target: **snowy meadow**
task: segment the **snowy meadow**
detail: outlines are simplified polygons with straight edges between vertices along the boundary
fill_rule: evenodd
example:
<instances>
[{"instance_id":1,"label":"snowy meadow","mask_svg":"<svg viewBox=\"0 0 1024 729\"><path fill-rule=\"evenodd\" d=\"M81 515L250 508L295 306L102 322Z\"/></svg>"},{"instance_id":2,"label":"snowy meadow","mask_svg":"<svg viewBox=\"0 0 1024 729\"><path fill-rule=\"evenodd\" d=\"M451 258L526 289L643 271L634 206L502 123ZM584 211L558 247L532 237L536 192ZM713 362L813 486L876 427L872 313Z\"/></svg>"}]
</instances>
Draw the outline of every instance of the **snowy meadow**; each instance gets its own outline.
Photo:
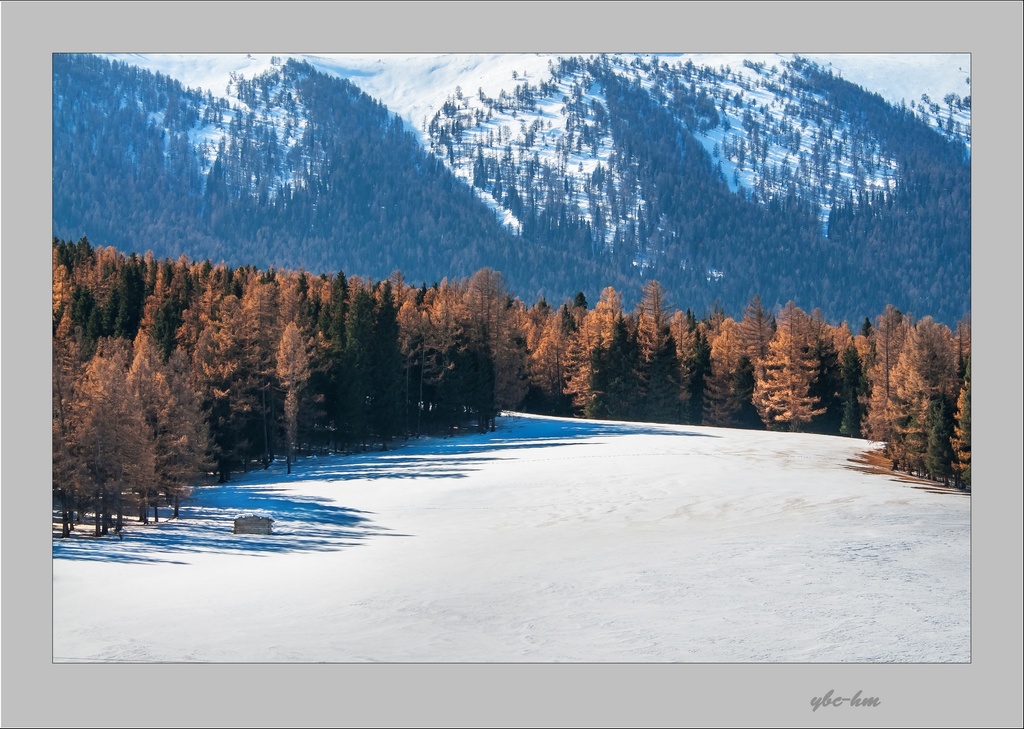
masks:
<instances>
[{"instance_id":1,"label":"snowy meadow","mask_svg":"<svg viewBox=\"0 0 1024 729\"><path fill-rule=\"evenodd\" d=\"M300 459L289 476L282 462L222 485L198 487L178 518L144 526L129 520L125 537L95 540L84 524L72 539L53 541L53 662L970 662L970 498L860 467L857 462L873 445L867 441L827 436L504 415L494 433L409 441L387 452ZM233 518L247 512L274 518L271 536L233 534Z\"/></svg>"}]
</instances>

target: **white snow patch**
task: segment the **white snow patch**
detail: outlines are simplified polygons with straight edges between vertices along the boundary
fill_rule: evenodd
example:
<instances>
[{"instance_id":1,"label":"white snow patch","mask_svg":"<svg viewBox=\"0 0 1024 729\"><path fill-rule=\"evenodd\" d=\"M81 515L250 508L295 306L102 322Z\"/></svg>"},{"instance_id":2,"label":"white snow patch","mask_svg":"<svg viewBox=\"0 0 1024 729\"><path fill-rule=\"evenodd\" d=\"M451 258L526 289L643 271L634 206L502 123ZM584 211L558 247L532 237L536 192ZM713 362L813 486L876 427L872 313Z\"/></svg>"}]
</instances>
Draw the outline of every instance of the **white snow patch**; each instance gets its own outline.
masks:
<instances>
[{"instance_id":1,"label":"white snow patch","mask_svg":"<svg viewBox=\"0 0 1024 729\"><path fill-rule=\"evenodd\" d=\"M201 487L177 519L144 526L130 522L124 540L81 537L53 542L53 661L176 662L582 662L965 662L970 660L970 498L915 489L890 477L851 470L849 459L873 446L865 441L823 436L513 416L500 418L497 433L417 442L384 453L300 460L287 476L281 463L220 486ZM275 535L253 540L231 534L231 519L240 512L273 513Z\"/></svg>"}]
</instances>

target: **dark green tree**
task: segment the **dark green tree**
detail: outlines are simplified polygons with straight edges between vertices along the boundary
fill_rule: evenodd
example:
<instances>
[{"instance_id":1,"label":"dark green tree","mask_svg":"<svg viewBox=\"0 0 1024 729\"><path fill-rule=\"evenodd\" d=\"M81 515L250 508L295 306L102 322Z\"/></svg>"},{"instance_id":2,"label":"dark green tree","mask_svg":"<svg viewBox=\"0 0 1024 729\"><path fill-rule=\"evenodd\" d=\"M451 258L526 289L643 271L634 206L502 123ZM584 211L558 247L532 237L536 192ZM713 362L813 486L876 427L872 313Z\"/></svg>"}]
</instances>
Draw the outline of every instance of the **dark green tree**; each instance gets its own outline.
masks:
<instances>
[{"instance_id":1,"label":"dark green tree","mask_svg":"<svg viewBox=\"0 0 1024 729\"><path fill-rule=\"evenodd\" d=\"M844 352L840 368L841 388L842 418L839 430L840 434L855 438L861 438L861 426L863 414L863 399L867 392L868 382L864 368L856 349L851 344Z\"/></svg>"},{"instance_id":2,"label":"dark green tree","mask_svg":"<svg viewBox=\"0 0 1024 729\"><path fill-rule=\"evenodd\" d=\"M628 420L637 416L635 404L643 397L638 376L639 352L634 332L629 331L624 318L620 315L614 320L611 339L607 346L597 345L592 355L591 389L593 393L593 399L586 409L586 416L599 419Z\"/></svg>"},{"instance_id":3,"label":"dark green tree","mask_svg":"<svg viewBox=\"0 0 1024 729\"><path fill-rule=\"evenodd\" d=\"M375 369L375 336L374 303L370 292L361 287L354 290L346 324L344 356L344 373L340 420L342 424L340 429L346 441L365 447L370 433L370 421L373 404Z\"/></svg>"},{"instance_id":4,"label":"dark green tree","mask_svg":"<svg viewBox=\"0 0 1024 729\"><path fill-rule=\"evenodd\" d=\"M971 361L968 356L966 364L964 379L959 395L955 417L954 433L952 444L955 454L955 462L954 466L955 482L958 487L971 488Z\"/></svg>"},{"instance_id":5,"label":"dark green tree","mask_svg":"<svg viewBox=\"0 0 1024 729\"><path fill-rule=\"evenodd\" d=\"M645 369L644 408L643 418L652 422L669 423L679 423L682 418L682 393L681 374L676 352L676 344L665 325L659 345Z\"/></svg>"},{"instance_id":6,"label":"dark green tree","mask_svg":"<svg viewBox=\"0 0 1024 729\"><path fill-rule=\"evenodd\" d=\"M953 464L955 460L955 455L951 441L954 434L953 407L946 397L941 396L931 400L926 421L927 443L924 463L926 471L932 479L939 480L948 485L953 473Z\"/></svg>"},{"instance_id":7,"label":"dark green tree","mask_svg":"<svg viewBox=\"0 0 1024 729\"><path fill-rule=\"evenodd\" d=\"M401 431L403 407L402 398L405 380L403 362L399 342L398 314L390 281L385 281L377 286L377 298L374 314L374 337L372 345L374 366L371 372L370 388L371 392L370 426L385 448L388 441Z\"/></svg>"},{"instance_id":8,"label":"dark green tree","mask_svg":"<svg viewBox=\"0 0 1024 729\"><path fill-rule=\"evenodd\" d=\"M688 422L692 424L701 424L703 420L705 394L707 377L711 374L711 348L703 329L695 326L694 344L687 362L687 369L691 374L688 386L689 394L688 401L689 409Z\"/></svg>"}]
</instances>

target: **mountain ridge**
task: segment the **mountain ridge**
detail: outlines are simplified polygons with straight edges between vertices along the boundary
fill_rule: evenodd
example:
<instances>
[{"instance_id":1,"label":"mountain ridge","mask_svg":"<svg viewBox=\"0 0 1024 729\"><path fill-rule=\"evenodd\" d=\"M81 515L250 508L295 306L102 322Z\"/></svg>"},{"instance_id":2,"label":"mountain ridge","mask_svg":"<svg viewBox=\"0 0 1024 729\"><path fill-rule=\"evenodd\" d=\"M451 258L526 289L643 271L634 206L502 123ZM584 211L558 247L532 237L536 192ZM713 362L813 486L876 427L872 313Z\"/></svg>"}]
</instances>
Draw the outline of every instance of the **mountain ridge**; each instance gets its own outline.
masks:
<instances>
[{"instance_id":1,"label":"mountain ridge","mask_svg":"<svg viewBox=\"0 0 1024 729\"><path fill-rule=\"evenodd\" d=\"M928 136L915 111L880 103L881 134L849 123L852 113L826 97L825 89L849 108L872 106L871 95L798 58L780 69L747 59L742 72L634 57L627 63L620 57L553 59L522 55L513 90L490 96L481 85L474 94L457 86L418 134L427 151L488 206L510 237L484 222L479 254L449 238L450 253L435 258L435 271L409 265L406 253L391 256L392 246L377 244L375 252L418 280L469 273L457 264L505 268L511 285L524 293L563 298L579 288L594 297L604 285L638 289L644 277L656 277L699 310L718 303L734 310L755 294L779 305L790 298L852 320L877 294L880 285L892 299L914 258L953 267L937 287L968 303L944 311L934 292L913 291L897 305L955 320L969 307L969 227L969 164L936 160L936 154L918 155L918 168L950 168L931 177L952 182L968 204L966 218L939 225L937 234L918 235L920 220L945 203L936 192L924 190L923 212L901 217L887 212L897 185L917 174L882 149L885 129L899 122L914 130L897 145L899 155ZM207 205L224 172L246 180L250 196L265 207L294 197L294 174L313 175L315 166L305 147L310 126L323 122L305 113L302 99L282 105L288 93L274 80L294 65L318 75L320 85L367 92L339 76L337 60L330 74L308 63L268 57L269 68L249 78L243 72L229 71L225 97L199 93L194 119L173 138L200 149L196 175ZM886 283L887 271L865 285L850 274L884 234L919 240L909 252L895 254L898 280ZM334 253L312 250L321 244L264 221L249 234L272 230L312 256L267 255L253 263L328 268L341 267ZM949 99L948 137L964 137L961 158L969 159L969 98ZM552 267L551 252L556 248L567 266L582 271L579 282L560 287L554 277L514 270ZM348 251L382 235L364 228L342 228ZM671 161L673 147L690 149L690 163L707 159L689 172ZM393 135L400 115L373 99L391 121L372 124ZM323 198L342 216L366 216L333 198ZM55 173L55 234L71 231L57 213L58 193ZM221 242L205 255L234 255L233 244ZM367 256L347 255L345 269L366 266ZM167 126L168 113L149 110L149 123ZM224 163L230 141L242 147L234 164ZM607 88L617 89L616 113L608 114ZM633 108L646 107L647 117L623 124ZM443 232L435 242L421 241L413 258L425 258L422 248L442 244ZM802 284L805 276L826 277L826 287ZM345 174L334 168L335 182L361 173L354 165ZM223 73L227 59L217 58L209 79ZM718 177L735 199L713 192ZM248 57L250 71L262 68L263 58ZM420 159L399 164L413 169L430 165ZM383 277L390 272L372 264L368 274ZM375 197L375 180L364 176L363 185ZM260 217L237 213L227 217L246 222ZM55 172L57 165L59 124L55 121ZM440 63L437 57L416 57L421 64ZM392 193L390 203L401 206L403 194ZM805 263L809 270L794 278L790 274ZM745 250L744 238L753 238L755 251ZM843 223L830 232L830 216ZM829 239L847 235L843 246ZM821 229L812 233L809 215Z\"/></svg>"}]
</instances>

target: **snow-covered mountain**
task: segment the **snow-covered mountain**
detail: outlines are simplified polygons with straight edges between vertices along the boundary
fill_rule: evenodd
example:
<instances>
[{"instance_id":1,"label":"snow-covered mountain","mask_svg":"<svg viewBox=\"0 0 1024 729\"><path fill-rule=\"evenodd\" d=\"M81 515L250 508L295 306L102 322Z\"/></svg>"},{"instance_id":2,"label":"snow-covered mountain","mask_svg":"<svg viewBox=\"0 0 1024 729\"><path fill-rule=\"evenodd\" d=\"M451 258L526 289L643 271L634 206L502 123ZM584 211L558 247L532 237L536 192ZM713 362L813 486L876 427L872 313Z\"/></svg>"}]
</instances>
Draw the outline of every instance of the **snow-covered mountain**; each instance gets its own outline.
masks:
<instances>
[{"instance_id":1,"label":"snow-covered mountain","mask_svg":"<svg viewBox=\"0 0 1024 729\"><path fill-rule=\"evenodd\" d=\"M319 54L278 55L307 61L320 70L352 82L403 118L411 128L421 130L458 86L467 94L480 89L496 99L502 90L510 92L521 78L541 79L561 56L557 54L505 54ZM923 95L938 103L949 94L970 97L970 54L858 53L854 54L801 54L804 58L880 96L893 105L918 103ZM187 86L224 96L232 74L251 78L272 69L272 54L134 54L106 54L106 57L165 74ZM795 54L666 54L657 57L670 64L691 62L698 67L743 69L743 61L770 66L793 61Z\"/></svg>"},{"instance_id":2,"label":"snow-covered mountain","mask_svg":"<svg viewBox=\"0 0 1024 729\"><path fill-rule=\"evenodd\" d=\"M672 54L652 56L614 54L608 57L626 73L634 72L648 90L657 85L658 68L694 68L701 91L721 103L721 113L712 129L707 124L696 130L698 138L719 163L731 189L750 192L763 201L784 193L796 180L817 187L822 220L826 223L831 202L859 190L892 190L898 165L873 144L867 148L833 145L833 141L845 140L847 131L841 120L800 119L798 126L786 119L790 113L800 113L786 82L787 70L802 59L881 96L892 105L904 105L938 132L962 141L970 150L970 55L964 54ZM509 142L535 154L540 161L565 168L577 182L608 161L613 141L607 131L587 149L572 150L573 113L564 103L571 95L580 109L605 103L600 87L579 88L581 72L564 73L528 110L513 102L516 90L549 82L563 56L555 54L344 54L277 56L266 54L111 54L107 57L162 73L185 85L231 99L233 106L247 106L237 98L236 80L266 74L290 56L309 63L319 71L350 81L403 119L408 128L418 133L425 147L445 158L435 121L441 117L459 117L464 132L459 155L447 154L449 164L458 177L473 183L473 150L479 148L498 159ZM522 225L509 209L487 191L479 194L508 226L521 233ZM751 139L751 109L778 132L769 140ZM807 161L826 145L836 157L831 169L814 170ZM216 146L217 135L208 128L196 134ZM587 220L593 220L594 212L585 203L580 207ZM769 164L756 165L757 154ZM774 169L778 179L765 181ZM581 121L594 119L584 110ZM609 244L615 232L605 230Z\"/></svg>"},{"instance_id":3,"label":"snow-covered mountain","mask_svg":"<svg viewBox=\"0 0 1024 729\"><path fill-rule=\"evenodd\" d=\"M381 278L398 269L416 282L465 275L486 266L502 271L513 290L526 299L562 300L581 290L594 301L605 286L617 287L631 305L646 279L658 278L680 308L721 306L734 315L756 294L771 307L791 300L835 319L864 320L884 302L954 323L970 309L970 115L969 56L641 56L473 55L301 56L225 55L107 55L107 68L69 57L54 67L54 233L137 250L141 238L158 254L353 273Z\"/></svg>"}]
</instances>

